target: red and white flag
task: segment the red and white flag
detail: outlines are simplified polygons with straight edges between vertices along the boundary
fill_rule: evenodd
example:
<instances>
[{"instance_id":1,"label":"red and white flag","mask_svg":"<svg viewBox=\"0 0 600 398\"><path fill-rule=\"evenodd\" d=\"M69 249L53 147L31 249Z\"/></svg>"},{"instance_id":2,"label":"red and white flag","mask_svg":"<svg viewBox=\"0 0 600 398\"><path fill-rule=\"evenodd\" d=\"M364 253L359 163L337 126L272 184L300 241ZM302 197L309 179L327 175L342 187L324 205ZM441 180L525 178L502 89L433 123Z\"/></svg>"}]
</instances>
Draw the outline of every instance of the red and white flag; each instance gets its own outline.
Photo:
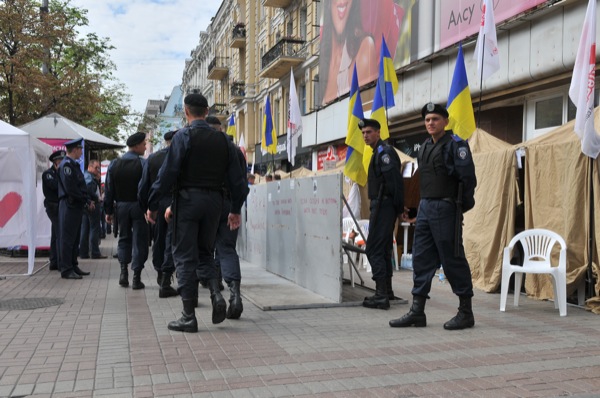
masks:
<instances>
[{"instance_id":1,"label":"red and white flag","mask_svg":"<svg viewBox=\"0 0 600 398\"><path fill-rule=\"evenodd\" d=\"M298 98L296 91L294 76L292 67L290 77L290 83L289 100L288 113L287 136L287 150L288 160L293 167L295 164L296 151L298 144L298 140L302 133L302 121Z\"/></svg>"},{"instance_id":2,"label":"red and white flag","mask_svg":"<svg viewBox=\"0 0 600 398\"><path fill-rule=\"evenodd\" d=\"M575 131L581 140L582 152L589 157L596 159L600 151L600 137L596 131L594 125L594 109L595 75L596 51L596 0L589 0L581 37L578 49L569 92L569 96L571 100L576 106Z\"/></svg>"},{"instance_id":3,"label":"red and white flag","mask_svg":"<svg viewBox=\"0 0 600 398\"><path fill-rule=\"evenodd\" d=\"M500 62L495 23L492 0L483 0L482 5L483 5L481 23L474 56L477 60L478 76L485 80L500 69Z\"/></svg>"},{"instance_id":4,"label":"red and white flag","mask_svg":"<svg viewBox=\"0 0 600 398\"><path fill-rule=\"evenodd\" d=\"M238 145L244 156L247 162L247 160L246 145L244 135L243 133L239 141Z\"/></svg>"}]
</instances>

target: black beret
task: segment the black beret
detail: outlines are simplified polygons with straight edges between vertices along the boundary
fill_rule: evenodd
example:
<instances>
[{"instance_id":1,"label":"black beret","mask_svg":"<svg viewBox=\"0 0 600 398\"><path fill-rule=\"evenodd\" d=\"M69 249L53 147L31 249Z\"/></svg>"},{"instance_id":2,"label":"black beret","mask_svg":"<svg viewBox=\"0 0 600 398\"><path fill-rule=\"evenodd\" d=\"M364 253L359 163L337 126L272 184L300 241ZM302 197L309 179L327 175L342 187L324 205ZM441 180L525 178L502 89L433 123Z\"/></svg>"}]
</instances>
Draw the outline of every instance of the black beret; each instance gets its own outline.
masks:
<instances>
[{"instance_id":1,"label":"black beret","mask_svg":"<svg viewBox=\"0 0 600 398\"><path fill-rule=\"evenodd\" d=\"M372 127L376 129L376 130L380 130L381 127L379 122L377 120L373 119L361 119L358 123L358 127L362 129L362 128L367 127Z\"/></svg>"},{"instance_id":2,"label":"black beret","mask_svg":"<svg viewBox=\"0 0 600 398\"><path fill-rule=\"evenodd\" d=\"M445 107L430 102L423 107L421 112L423 120L427 114L438 114L444 117L444 118L448 118L449 116L448 112Z\"/></svg>"},{"instance_id":3,"label":"black beret","mask_svg":"<svg viewBox=\"0 0 600 398\"><path fill-rule=\"evenodd\" d=\"M83 138L78 138L65 142L65 144L64 144L67 149L71 149L77 147L83 147Z\"/></svg>"},{"instance_id":4,"label":"black beret","mask_svg":"<svg viewBox=\"0 0 600 398\"><path fill-rule=\"evenodd\" d=\"M165 141L169 141L172 140L173 137L177 131L178 130L172 130L174 131L170 131L166 133L165 132L164 139Z\"/></svg>"},{"instance_id":5,"label":"black beret","mask_svg":"<svg viewBox=\"0 0 600 398\"><path fill-rule=\"evenodd\" d=\"M205 120L209 125L221 125L221 121L216 117L211 115L209 116L207 116Z\"/></svg>"},{"instance_id":6,"label":"black beret","mask_svg":"<svg viewBox=\"0 0 600 398\"><path fill-rule=\"evenodd\" d=\"M52 153L49 158L50 162L53 162L58 159L63 159L66 155L65 151L63 150L59 150Z\"/></svg>"},{"instance_id":7,"label":"black beret","mask_svg":"<svg viewBox=\"0 0 600 398\"><path fill-rule=\"evenodd\" d=\"M208 108L208 104L207 100L202 94L194 93L192 94L188 94L185 98L183 103L187 105Z\"/></svg>"},{"instance_id":8,"label":"black beret","mask_svg":"<svg viewBox=\"0 0 600 398\"><path fill-rule=\"evenodd\" d=\"M126 143L128 147L132 147L144 141L146 137L146 134L142 132L137 132L128 137L128 138Z\"/></svg>"}]
</instances>

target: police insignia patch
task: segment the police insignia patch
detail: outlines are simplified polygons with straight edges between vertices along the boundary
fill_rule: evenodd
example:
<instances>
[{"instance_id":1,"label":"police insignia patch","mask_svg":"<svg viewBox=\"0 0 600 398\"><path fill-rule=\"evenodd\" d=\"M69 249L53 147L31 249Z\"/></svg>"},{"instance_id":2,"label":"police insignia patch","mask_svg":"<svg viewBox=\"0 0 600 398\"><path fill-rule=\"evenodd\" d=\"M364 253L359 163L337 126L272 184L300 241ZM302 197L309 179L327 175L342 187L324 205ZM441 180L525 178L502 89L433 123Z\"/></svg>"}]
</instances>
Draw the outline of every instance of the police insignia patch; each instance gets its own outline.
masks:
<instances>
[{"instance_id":1,"label":"police insignia patch","mask_svg":"<svg viewBox=\"0 0 600 398\"><path fill-rule=\"evenodd\" d=\"M461 160L465 160L468 156L468 153L467 148L463 147L459 147L457 151L457 155Z\"/></svg>"},{"instance_id":2,"label":"police insignia patch","mask_svg":"<svg viewBox=\"0 0 600 398\"><path fill-rule=\"evenodd\" d=\"M382 162L386 164L389 164L391 160L390 161L390 156L386 154L384 154L381 159L382 159Z\"/></svg>"},{"instance_id":3,"label":"police insignia patch","mask_svg":"<svg viewBox=\"0 0 600 398\"><path fill-rule=\"evenodd\" d=\"M69 167L65 167L64 170L65 175L70 176L72 172L71 168Z\"/></svg>"},{"instance_id":4,"label":"police insignia patch","mask_svg":"<svg viewBox=\"0 0 600 398\"><path fill-rule=\"evenodd\" d=\"M46 177L49 181L50 180L52 179L52 175L51 174L47 174Z\"/></svg>"}]
</instances>

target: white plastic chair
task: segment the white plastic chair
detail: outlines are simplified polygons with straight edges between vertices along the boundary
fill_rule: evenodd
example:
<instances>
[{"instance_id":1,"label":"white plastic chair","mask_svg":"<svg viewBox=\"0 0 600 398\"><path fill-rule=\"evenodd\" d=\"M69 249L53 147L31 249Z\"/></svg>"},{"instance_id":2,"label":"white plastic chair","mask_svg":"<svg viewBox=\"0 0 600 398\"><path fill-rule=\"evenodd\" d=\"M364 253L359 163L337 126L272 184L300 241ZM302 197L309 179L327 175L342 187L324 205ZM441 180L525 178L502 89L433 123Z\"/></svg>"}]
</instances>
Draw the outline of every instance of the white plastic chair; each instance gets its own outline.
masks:
<instances>
[{"instance_id":1,"label":"white plastic chair","mask_svg":"<svg viewBox=\"0 0 600 398\"><path fill-rule=\"evenodd\" d=\"M560 316L567 316L566 293L566 260L567 248L564 239L556 233L545 229L530 229L517 234L504 249L503 257L500 311L505 311L510 278L513 273L515 274L514 295L514 306L518 306L523 273L544 274L551 274L553 283L555 308L559 309ZM524 255L524 266L514 265L510 262L512 250L518 241L522 244ZM559 260L557 265L551 265L551 252L557 242L560 246Z\"/></svg>"},{"instance_id":2,"label":"white plastic chair","mask_svg":"<svg viewBox=\"0 0 600 398\"><path fill-rule=\"evenodd\" d=\"M368 239L369 227L369 219L358 220L358 226L362 231L364 235L365 239ZM369 263L366 254L362 254L360 257L360 263L363 268L367 270L367 272L371 272L370 264ZM355 245L364 249L366 248L366 242L363 238L359 233L355 241Z\"/></svg>"}]
</instances>

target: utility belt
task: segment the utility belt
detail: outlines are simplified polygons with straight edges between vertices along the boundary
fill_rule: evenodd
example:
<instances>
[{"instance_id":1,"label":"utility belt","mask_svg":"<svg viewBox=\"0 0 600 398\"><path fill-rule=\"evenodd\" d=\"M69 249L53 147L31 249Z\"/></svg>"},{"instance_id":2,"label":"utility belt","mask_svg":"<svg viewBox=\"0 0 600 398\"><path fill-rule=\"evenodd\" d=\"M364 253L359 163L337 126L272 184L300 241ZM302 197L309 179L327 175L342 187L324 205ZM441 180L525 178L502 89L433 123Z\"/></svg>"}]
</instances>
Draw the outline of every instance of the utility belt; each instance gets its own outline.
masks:
<instances>
[{"instance_id":1,"label":"utility belt","mask_svg":"<svg viewBox=\"0 0 600 398\"><path fill-rule=\"evenodd\" d=\"M456 204L456 199L451 197L444 197L440 198L421 198L424 199L433 201L437 200L438 201L444 201L448 202L452 204Z\"/></svg>"},{"instance_id":2,"label":"utility belt","mask_svg":"<svg viewBox=\"0 0 600 398\"><path fill-rule=\"evenodd\" d=\"M190 187L186 188L181 188L178 193L181 198L185 199L189 199L189 195L195 193L202 193L206 194L215 193L219 193L223 196L223 190L221 187L209 188Z\"/></svg>"}]
</instances>

